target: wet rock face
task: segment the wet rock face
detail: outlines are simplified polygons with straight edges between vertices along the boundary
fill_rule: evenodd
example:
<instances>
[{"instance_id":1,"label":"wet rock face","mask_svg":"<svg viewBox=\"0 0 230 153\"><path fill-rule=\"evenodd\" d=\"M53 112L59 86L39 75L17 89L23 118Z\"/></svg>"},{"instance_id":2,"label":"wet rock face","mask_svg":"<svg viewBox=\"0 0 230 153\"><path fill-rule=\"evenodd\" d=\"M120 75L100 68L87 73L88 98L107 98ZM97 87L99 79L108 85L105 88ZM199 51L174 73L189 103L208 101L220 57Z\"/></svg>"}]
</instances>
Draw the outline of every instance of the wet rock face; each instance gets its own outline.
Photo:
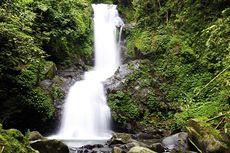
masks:
<instances>
[{"instance_id":1,"label":"wet rock face","mask_svg":"<svg viewBox=\"0 0 230 153\"><path fill-rule=\"evenodd\" d=\"M51 79L42 80L39 84L43 89L47 90L48 93L52 93L53 91L53 89L57 88L59 89L63 96L61 97L53 97L53 100L54 106L56 109L55 116L49 123L50 131L46 131L47 133L45 134L49 134L53 131L57 130L60 124L61 118L63 111L62 112L63 108L65 99L65 94L66 96L68 92L70 87L77 81L81 80L83 78L83 74L86 69L87 69L85 65L81 64L74 64L69 68L59 68L57 71L56 75Z\"/></svg>"},{"instance_id":2,"label":"wet rock face","mask_svg":"<svg viewBox=\"0 0 230 153\"><path fill-rule=\"evenodd\" d=\"M75 64L69 68L65 69L62 69L58 70L58 77L62 78L63 80L60 85L62 90L66 93L68 93L69 88L77 81L81 80L82 78L83 80L83 75L86 70L87 72L87 70L86 66L79 64Z\"/></svg>"},{"instance_id":3,"label":"wet rock face","mask_svg":"<svg viewBox=\"0 0 230 153\"><path fill-rule=\"evenodd\" d=\"M105 88L108 93L110 92L114 92L122 89L126 80L126 76L127 77L133 73L133 72L139 68L140 64L140 60L134 60L136 61L132 61L126 64L121 65L112 77L106 80L104 83Z\"/></svg>"},{"instance_id":4,"label":"wet rock face","mask_svg":"<svg viewBox=\"0 0 230 153\"><path fill-rule=\"evenodd\" d=\"M61 89L65 96L68 92L70 87L77 81L82 80L84 71L86 68L82 66L78 66L74 65L73 66L67 69L58 70L58 74L52 79L52 84L56 84ZM65 98L65 97L61 99L56 99L54 100L54 104L57 109L58 119L60 120L61 113L62 111Z\"/></svg>"}]
</instances>

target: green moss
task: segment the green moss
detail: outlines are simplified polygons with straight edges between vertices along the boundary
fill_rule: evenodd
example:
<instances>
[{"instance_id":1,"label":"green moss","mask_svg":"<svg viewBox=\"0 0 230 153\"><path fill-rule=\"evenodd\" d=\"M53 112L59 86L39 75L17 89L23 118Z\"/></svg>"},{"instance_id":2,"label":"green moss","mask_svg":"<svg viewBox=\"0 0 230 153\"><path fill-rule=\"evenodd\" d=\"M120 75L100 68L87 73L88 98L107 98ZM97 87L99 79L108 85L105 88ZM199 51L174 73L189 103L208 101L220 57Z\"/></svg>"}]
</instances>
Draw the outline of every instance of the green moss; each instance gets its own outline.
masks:
<instances>
[{"instance_id":1,"label":"green moss","mask_svg":"<svg viewBox=\"0 0 230 153\"><path fill-rule=\"evenodd\" d=\"M214 128L213 127L207 118L203 117L198 118L189 120L188 124L186 128L187 129L190 141L194 141L192 142L195 143L196 147L197 147L204 152L225 152L229 149L227 143L228 143L228 139L225 138L220 131Z\"/></svg>"},{"instance_id":2,"label":"green moss","mask_svg":"<svg viewBox=\"0 0 230 153\"><path fill-rule=\"evenodd\" d=\"M44 124L49 119L53 117L55 110L53 104L53 100L57 98L61 98L63 95L57 86L53 86L51 90L44 90L39 87L39 83L45 79L51 79L55 76L56 70L56 65L68 66L72 63L80 62L81 63L88 62L92 52L92 41L93 37L92 26L92 20L91 16L92 12L91 4L91 0L74 0L58 1L36 0L4 0L0 2L0 39L1 43L0 48L0 102L0 117L5 127L16 127L25 130L29 128L41 127L40 123ZM37 124L33 124L31 118L37 118ZM25 123L20 122L25 121Z\"/></svg>"},{"instance_id":3,"label":"green moss","mask_svg":"<svg viewBox=\"0 0 230 153\"><path fill-rule=\"evenodd\" d=\"M32 109L36 111L41 117L42 115L42 119L45 120L49 119L54 115L54 111L55 111L53 103L51 98L48 93L47 93L43 90L40 88L36 88L28 92L28 93L24 98L23 96L23 101L22 101L25 107L29 107L26 109Z\"/></svg>"},{"instance_id":4,"label":"green moss","mask_svg":"<svg viewBox=\"0 0 230 153\"><path fill-rule=\"evenodd\" d=\"M151 33L148 31L142 31L134 30L136 31L132 31L133 36L131 38L133 39L128 39L128 46L127 44L129 52L135 52L135 50L139 50L141 53L145 53L145 54L150 52L152 51L151 44Z\"/></svg>"},{"instance_id":5,"label":"green moss","mask_svg":"<svg viewBox=\"0 0 230 153\"><path fill-rule=\"evenodd\" d=\"M21 153L37 153L39 152L35 150L30 147L28 139L26 139L24 135L19 131L15 129L13 129L5 130L0 127L0 149L2 153L10 153L14 152Z\"/></svg>"},{"instance_id":6,"label":"green moss","mask_svg":"<svg viewBox=\"0 0 230 153\"><path fill-rule=\"evenodd\" d=\"M111 108L113 112L113 118L117 121L121 123L125 122L129 122L138 117L139 113L138 109L138 105L133 102L130 94L119 91L114 94L110 94L109 97L109 105Z\"/></svg>"},{"instance_id":7,"label":"green moss","mask_svg":"<svg viewBox=\"0 0 230 153\"><path fill-rule=\"evenodd\" d=\"M37 85L38 85L39 82L45 79L51 79L54 77L56 69L56 67L54 63L49 61L41 60L37 60L39 61L35 61L27 65L26 65L22 68L21 69L21 73L15 79L18 84L19 85L24 87L25 88L32 88Z\"/></svg>"},{"instance_id":8,"label":"green moss","mask_svg":"<svg viewBox=\"0 0 230 153\"><path fill-rule=\"evenodd\" d=\"M59 85L57 84L53 84L51 88L51 95L53 99L60 99L64 98L64 92L61 90Z\"/></svg>"}]
</instances>

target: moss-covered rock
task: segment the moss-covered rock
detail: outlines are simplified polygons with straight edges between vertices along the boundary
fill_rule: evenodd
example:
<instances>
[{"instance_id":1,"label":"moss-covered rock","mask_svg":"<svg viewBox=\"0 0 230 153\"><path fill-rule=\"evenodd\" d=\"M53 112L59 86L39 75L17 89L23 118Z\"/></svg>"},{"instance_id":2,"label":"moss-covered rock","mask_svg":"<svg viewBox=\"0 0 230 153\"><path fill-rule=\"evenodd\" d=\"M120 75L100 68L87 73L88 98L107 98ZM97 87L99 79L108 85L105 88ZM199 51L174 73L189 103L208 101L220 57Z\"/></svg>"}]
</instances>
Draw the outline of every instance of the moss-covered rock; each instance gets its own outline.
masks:
<instances>
[{"instance_id":1,"label":"moss-covered rock","mask_svg":"<svg viewBox=\"0 0 230 153\"><path fill-rule=\"evenodd\" d=\"M126 133L114 133L112 137L108 142L109 145L118 144L125 144L130 143L134 140L131 138L131 135Z\"/></svg>"},{"instance_id":2,"label":"moss-covered rock","mask_svg":"<svg viewBox=\"0 0 230 153\"><path fill-rule=\"evenodd\" d=\"M67 144L66 146L63 142L56 140L40 140L32 142L31 141L31 146L35 149L42 153L69 153L69 148L68 150Z\"/></svg>"},{"instance_id":3,"label":"moss-covered rock","mask_svg":"<svg viewBox=\"0 0 230 153\"><path fill-rule=\"evenodd\" d=\"M52 62L46 62L45 66L44 67L44 74L46 79L50 79L54 78L55 75L57 70L56 64Z\"/></svg>"},{"instance_id":4,"label":"moss-covered rock","mask_svg":"<svg viewBox=\"0 0 230 153\"><path fill-rule=\"evenodd\" d=\"M226 141L222 136L220 132L209 125L209 123L207 123L201 120L196 119L192 119L190 120L189 120L187 129L189 136L190 141L191 141L198 150L209 153L221 152L226 153L230 151L230 146L227 145L228 142L224 142Z\"/></svg>"},{"instance_id":5,"label":"moss-covered rock","mask_svg":"<svg viewBox=\"0 0 230 153\"><path fill-rule=\"evenodd\" d=\"M132 148L127 152L130 153L156 153L156 152L144 147L136 146Z\"/></svg>"},{"instance_id":6,"label":"moss-covered rock","mask_svg":"<svg viewBox=\"0 0 230 153\"><path fill-rule=\"evenodd\" d=\"M112 152L115 153L122 153L122 149L119 147L113 147Z\"/></svg>"},{"instance_id":7,"label":"moss-covered rock","mask_svg":"<svg viewBox=\"0 0 230 153\"><path fill-rule=\"evenodd\" d=\"M28 140L31 141L40 140L45 138L37 131L33 131L29 133L29 135Z\"/></svg>"},{"instance_id":8,"label":"moss-covered rock","mask_svg":"<svg viewBox=\"0 0 230 153\"><path fill-rule=\"evenodd\" d=\"M7 130L2 129L1 124L0 127L0 149L1 153L39 153L39 152L33 149L29 144L29 142L27 138L19 131L15 129L11 129Z\"/></svg>"}]
</instances>

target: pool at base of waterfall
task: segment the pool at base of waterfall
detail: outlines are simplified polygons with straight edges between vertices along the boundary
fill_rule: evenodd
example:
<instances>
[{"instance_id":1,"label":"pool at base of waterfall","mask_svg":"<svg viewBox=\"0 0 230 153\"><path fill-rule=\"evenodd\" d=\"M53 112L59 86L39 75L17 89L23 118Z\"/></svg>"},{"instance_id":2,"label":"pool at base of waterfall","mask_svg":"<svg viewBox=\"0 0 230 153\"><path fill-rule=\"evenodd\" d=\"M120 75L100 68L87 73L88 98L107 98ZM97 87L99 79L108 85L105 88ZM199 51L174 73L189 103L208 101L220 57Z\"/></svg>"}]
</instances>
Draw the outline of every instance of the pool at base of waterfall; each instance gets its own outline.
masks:
<instances>
[{"instance_id":1,"label":"pool at base of waterfall","mask_svg":"<svg viewBox=\"0 0 230 153\"><path fill-rule=\"evenodd\" d=\"M72 147L76 148L77 147L81 147L87 145L93 145L98 144L105 145L107 141L111 139L112 136L110 135L103 137L86 138L66 138L62 136L63 137L55 136L46 137L49 139L53 139L61 141L67 145L68 147Z\"/></svg>"}]
</instances>

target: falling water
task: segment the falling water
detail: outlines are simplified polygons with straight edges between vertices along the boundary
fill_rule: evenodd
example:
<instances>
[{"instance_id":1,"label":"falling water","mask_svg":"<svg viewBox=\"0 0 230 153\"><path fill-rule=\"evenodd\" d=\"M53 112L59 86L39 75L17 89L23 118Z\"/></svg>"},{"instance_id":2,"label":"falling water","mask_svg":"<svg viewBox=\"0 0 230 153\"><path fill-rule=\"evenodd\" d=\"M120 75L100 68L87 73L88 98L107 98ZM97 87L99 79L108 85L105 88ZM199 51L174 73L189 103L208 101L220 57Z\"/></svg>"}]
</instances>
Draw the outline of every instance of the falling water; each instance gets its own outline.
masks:
<instances>
[{"instance_id":1,"label":"falling water","mask_svg":"<svg viewBox=\"0 0 230 153\"><path fill-rule=\"evenodd\" d=\"M93 70L85 73L83 80L77 82L71 87L67 96L66 101L64 107L64 113L61 124L61 128L57 136L62 139L75 140L73 139L84 140L107 139L111 136L110 125L110 117L111 119L110 110L106 101L106 96L104 90L103 81L112 76L120 64L120 58L119 47L117 37L117 31L118 27L122 27L123 23L119 16L116 9L116 5L98 4L94 4L92 5L94 12L94 18L95 56L95 65Z\"/></svg>"}]
</instances>

